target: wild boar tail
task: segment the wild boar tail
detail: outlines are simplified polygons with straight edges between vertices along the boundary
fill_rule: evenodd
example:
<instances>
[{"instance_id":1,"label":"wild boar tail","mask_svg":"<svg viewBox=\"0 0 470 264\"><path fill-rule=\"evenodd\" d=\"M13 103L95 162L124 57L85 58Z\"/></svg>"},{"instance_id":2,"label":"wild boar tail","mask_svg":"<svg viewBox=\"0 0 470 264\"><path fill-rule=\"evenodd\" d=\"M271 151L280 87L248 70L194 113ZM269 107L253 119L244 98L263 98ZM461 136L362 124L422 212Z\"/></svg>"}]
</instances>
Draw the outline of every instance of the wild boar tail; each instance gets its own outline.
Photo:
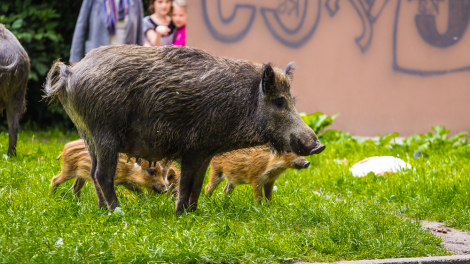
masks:
<instances>
[{"instance_id":1,"label":"wild boar tail","mask_svg":"<svg viewBox=\"0 0 470 264\"><path fill-rule=\"evenodd\" d=\"M66 81L72 72L71 68L70 68L62 62L61 63L60 59L55 61L47 76L45 85L44 86L44 93L43 98L48 99L52 101L56 99L62 95L65 87Z\"/></svg>"},{"instance_id":2,"label":"wild boar tail","mask_svg":"<svg viewBox=\"0 0 470 264\"><path fill-rule=\"evenodd\" d=\"M58 161L59 161L63 153L62 153L55 159Z\"/></svg>"},{"instance_id":3,"label":"wild boar tail","mask_svg":"<svg viewBox=\"0 0 470 264\"><path fill-rule=\"evenodd\" d=\"M0 72L5 71L10 71L14 69L17 65L19 60L19 56L17 54L15 58L15 59L11 64L4 66L0 65Z\"/></svg>"}]
</instances>

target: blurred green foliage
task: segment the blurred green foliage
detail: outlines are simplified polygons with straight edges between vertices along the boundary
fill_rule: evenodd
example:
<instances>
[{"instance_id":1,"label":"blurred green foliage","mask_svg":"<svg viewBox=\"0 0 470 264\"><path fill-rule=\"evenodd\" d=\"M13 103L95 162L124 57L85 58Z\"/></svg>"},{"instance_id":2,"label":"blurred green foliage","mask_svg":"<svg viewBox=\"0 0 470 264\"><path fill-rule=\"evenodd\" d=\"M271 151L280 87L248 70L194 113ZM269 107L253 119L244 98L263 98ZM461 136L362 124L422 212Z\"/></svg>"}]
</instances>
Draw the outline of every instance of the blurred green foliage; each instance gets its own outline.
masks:
<instances>
[{"instance_id":1,"label":"blurred green foliage","mask_svg":"<svg viewBox=\"0 0 470 264\"><path fill-rule=\"evenodd\" d=\"M309 127L313 129L316 134L321 134L327 126L331 125L334 121L339 115L340 114L336 114L332 116L327 116L327 115L320 112L316 112L312 114L300 113L300 115L303 120Z\"/></svg>"},{"instance_id":2,"label":"blurred green foliage","mask_svg":"<svg viewBox=\"0 0 470 264\"><path fill-rule=\"evenodd\" d=\"M470 139L464 137L469 133L466 131L450 136L448 135L451 131L444 126L431 127L432 132L422 134L413 134L403 139L403 142L397 143L396 139L400 134L396 132L390 134L382 135L376 140L369 139L365 140L366 143L391 149L395 145L402 145L409 151L414 151L427 156L428 152L455 146L459 144L470 146ZM340 114L329 116L321 112L316 112L312 114L300 113L300 116L307 125L314 130L320 140L324 143L338 143L342 144L347 143L358 143L357 139L351 136L350 132L341 131L332 129L324 130L331 125Z\"/></svg>"},{"instance_id":3,"label":"blurred green foliage","mask_svg":"<svg viewBox=\"0 0 470 264\"><path fill-rule=\"evenodd\" d=\"M53 126L57 126L67 129L73 128L73 124L65 112L60 104L49 104L42 100L42 86L48 71L55 60L60 59L65 62L69 61L71 43L76 22L82 2L81 0L5 0L0 1L0 23L5 25L18 39L28 53L31 63L31 72L29 78L27 97L27 110L21 119L22 127L25 128L44 129ZM0 131L7 130L6 118L0 118ZM148 0L144 0L144 10L147 14Z\"/></svg>"},{"instance_id":4,"label":"blurred green foliage","mask_svg":"<svg viewBox=\"0 0 470 264\"><path fill-rule=\"evenodd\" d=\"M404 144L408 146L410 150L417 151L427 155L429 151L435 150L442 149L453 146L459 143L462 143L469 146L469 139L462 140L469 132L461 132L457 134L448 137L448 135L451 131L444 126L437 126L430 129L435 133L430 132L423 134L414 134L404 139Z\"/></svg>"},{"instance_id":5,"label":"blurred green foliage","mask_svg":"<svg viewBox=\"0 0 470 264\"><path fill-rule=\"evenodd\" d=\"M356 142L356 140L348 132L331 129L325 130L326 127L330 126L339 115L340 114L336 114L332 116L329 116L321 112L316 112L312 114L307 114L302 112L300 115L303 120L308 126L314 130L320 140L325 143L331 143L335 142L339 143L347 141Z\"/></svg>"},{"instance_id":6,"label":"blurred green foliage","mask_svg":"<svg viewBox=\"0 0 470 264\"><path fill-rule=\"evenodd\" d=\"M49 105L42 100L42 87L47 73L54 60L60 58L64 61L68 61L72 36L76 20L80 9L81 1L55 0L44 1L18 0L9 0L0 2L0 22L16 36L27 52L30 58L31 64L27 95L27 111L23 116L21 123L27 127L44 128L54 125L72 129L73 125L65 112L60 105L56 104ZM2 120L2 129L7 128L5 117Z\"/></svg>"}]
</instances>

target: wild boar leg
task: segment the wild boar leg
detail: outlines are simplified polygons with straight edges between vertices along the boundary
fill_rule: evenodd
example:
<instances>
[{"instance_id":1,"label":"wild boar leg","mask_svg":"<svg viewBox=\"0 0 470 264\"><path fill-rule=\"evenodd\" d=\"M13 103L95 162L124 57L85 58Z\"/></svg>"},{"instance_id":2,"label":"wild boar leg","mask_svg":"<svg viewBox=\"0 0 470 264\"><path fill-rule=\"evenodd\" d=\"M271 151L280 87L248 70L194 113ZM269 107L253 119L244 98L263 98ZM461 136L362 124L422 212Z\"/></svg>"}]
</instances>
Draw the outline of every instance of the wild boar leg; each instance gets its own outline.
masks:
<instances>
[{"instance_id":1,"label":"wild boar leg","mask_svg":"<svg viewBox=\"0 0 470 264\"><path fill-rule=\"evenodd\" d=\"M228 181L227 180L226 186L225 186L223 191L224 191L225 194L229 194L233 191L236 186L236 185L233 184Z\"/></svg>"},{"instance_id":2,"label":"wild boar leg","mask_svg":"<svg viewBox=\"0 0 470 264\"><path fill-rule=\"evenodd\" d=\"M16 156L16 147L18 134L19 126L19 118L22 111L16 107L9 105L6 110L9 132L9 146L7 155L11 157L12 156Z\"/></svg>"},{"instance_id":3,"label":"wild boar leg","mask_svg":"<svg viewBox=\"0 0 470 264\"><path fill-rule=\"evenodd\" d=\"M262 189L263 185L260 183L256 181L252 183L252 185L254 193L255 200L257 200L259 202L263 201L262 200Z\"/></svg>"},{"instance_id":4,"label":"wild boar leg","mask_svg":"<svg viewBox=\"0 0 470 264\"><path fill-rule=\"evenodd\" d=\"M211 168L210 178L209 182L205 187L205 193L206 195L211 196L213 192L216 188L224 179L225 178L223 172L215 168Z\"/></svg>"},{"instance_id":5,"label":"wild boar leg","mask_svg":"<svg viewBox=\"0 0 470 264\"><path fill-rule=\"evenodd\" d=\"M272 199L272 194L274 185L274 181L270 181L272 182L268 182L264 184L264 194L267 199L271 201Z\"/></svg>"},{"instance_id":6,"label":"wild boar leg","mask_svg":"<svg viewBox=\"0 0 470 264\"><path fill-rule=\"evenodd\" d=\"M86 182L86 180L82 178L77 177L73 185L73 193L77 196L75 197L80 198L81 190Z\"/></svg>"},{"instance_id":7,"label":"wild boar leg","mask_svg":"<svg viewBox=\"0 0 470 264\"><path fill-rule=\"evenodd\" d=\"M189 209L190 201L190 197L192 202L199 197L200 190L201 190L205 172L211 159L199 154L194 155L185 155L181 160L181 172L179 188L178 196L178 200L176 204L176 212L179 217L183 213L185 209ZM191 193L198 188L194 188L196 182L199 186L199 192L197 197ZM194 207L198 207L196 203ZM202 180L200 179L202 176Z\"/></svg>"},{"instance_id":8,"label":"wild boar leg","mask_svg":"<svg viewBox=\"0 0 470 264\"><path fill-rule=\"evenodd\" d=\"M52 178L52 180L50 186L50 192L51 194L54 193L58 186L63 183L69 180L74 178L75 176L76 175L64 174L61 172L60 174Z\"/></svg>"},{"instance_id":9,"label":"wild boar leg","mask_svg":"<svg viewBox=\"0 0 470 264\"><path fill-rule=\"evenodd\" d=\"M95 191L100 192L108 209L113 210L119 206L114 186L114 177L117 164L118 157L118 153L113 151L107 151L103 149L100 149L97 154L97 165L94 179L95 183ZM100 147L103 148L103 146Z\"/></svg>"},{"instance_id":10,"label":"wild boar leg","mask_svg":"<svg viewBox=\"0 0 470 264\"><path fill-rule=\"evenodd\" d=\"M97 166L97 160L95 155L94 154L94 147L93 149L91 145L88 145L90 158L91 162L90 167L90 175L92 176L92 180L97 197L97 200L99 208L102 208L106 207L105 199L104 198L101 191L100 190L97 182L96 181L95 175Z\"/></svg>"},{"instance_id":11,"label":"wild boar leg","mask_svg":"<svg viewBox=\"0 0 470 264\"><path fill-rule=\"evenodd\" d=\"M201 165L196 176L190 196L189 202L190 208L189 206L189 211L192 212L196 210L197 208L198 199L200 195L203 184L207 169L209 165L212 158L212 156L210 157L205 159L203 163Z\"/></svg>"}]
</instances>

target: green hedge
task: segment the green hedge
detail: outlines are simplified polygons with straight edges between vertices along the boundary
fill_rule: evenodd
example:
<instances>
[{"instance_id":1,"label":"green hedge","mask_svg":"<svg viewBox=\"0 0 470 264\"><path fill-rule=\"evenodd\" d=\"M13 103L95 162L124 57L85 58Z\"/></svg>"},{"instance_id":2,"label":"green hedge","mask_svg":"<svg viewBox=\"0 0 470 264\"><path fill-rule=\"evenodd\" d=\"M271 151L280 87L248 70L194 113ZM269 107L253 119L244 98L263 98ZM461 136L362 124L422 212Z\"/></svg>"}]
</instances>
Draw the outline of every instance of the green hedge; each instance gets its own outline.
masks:
<instances>
[{"instance_id":1,"label":"green hedge","mask_svg":"<svg viewBox=\"0 0 470 264\"><path fill-rule=\"evenodd\" d=\"M63 109L60 104L48 104L42 100L42 85L44 84L47 73L54 61L59 58L63 61L68 62L70 53L70 48L75 25L80 9L82 1L78 0L8 0L4 1L0 1L0 23L4 24L19 40L29 55L31 62L31 72L29 78L27 97L27 110L21 120L22 126L25 127L39 129L45 129L52 126L58 126L67 129L73 128L73 124ZM0 118L0 131L7 129L6 117ZM144 1L144 10L148 5L148 0Z\"/></svg>"}]
</instances>

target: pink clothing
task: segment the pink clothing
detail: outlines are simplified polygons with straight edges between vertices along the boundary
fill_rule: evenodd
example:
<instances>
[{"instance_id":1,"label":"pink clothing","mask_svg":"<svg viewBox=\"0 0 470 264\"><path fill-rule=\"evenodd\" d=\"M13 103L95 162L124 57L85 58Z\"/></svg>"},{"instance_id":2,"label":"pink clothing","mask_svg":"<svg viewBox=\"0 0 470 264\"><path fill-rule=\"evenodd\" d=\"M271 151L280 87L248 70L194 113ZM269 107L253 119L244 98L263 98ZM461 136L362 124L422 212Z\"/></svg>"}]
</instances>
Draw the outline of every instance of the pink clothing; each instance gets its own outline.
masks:
<instances>
[{"instance_id":1,"label":"pink clothing","mask_svg":"<svg viewBox=\"0 0 470 264\"><path fill-rule=\"evenodd\" d=\"M185 41L186 31L185 26L182 27L177 29L175 36L175 40L173 44L174 45L185 46Z\"/></svg>"}]
</instances>

